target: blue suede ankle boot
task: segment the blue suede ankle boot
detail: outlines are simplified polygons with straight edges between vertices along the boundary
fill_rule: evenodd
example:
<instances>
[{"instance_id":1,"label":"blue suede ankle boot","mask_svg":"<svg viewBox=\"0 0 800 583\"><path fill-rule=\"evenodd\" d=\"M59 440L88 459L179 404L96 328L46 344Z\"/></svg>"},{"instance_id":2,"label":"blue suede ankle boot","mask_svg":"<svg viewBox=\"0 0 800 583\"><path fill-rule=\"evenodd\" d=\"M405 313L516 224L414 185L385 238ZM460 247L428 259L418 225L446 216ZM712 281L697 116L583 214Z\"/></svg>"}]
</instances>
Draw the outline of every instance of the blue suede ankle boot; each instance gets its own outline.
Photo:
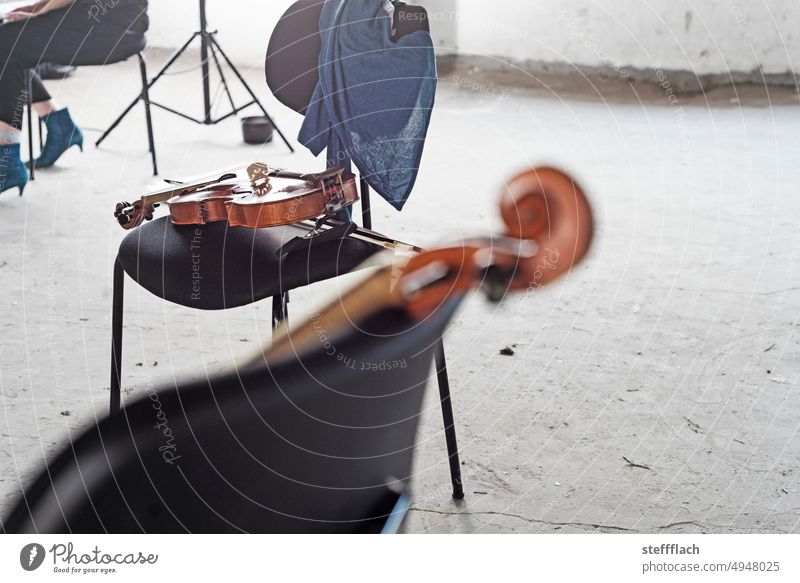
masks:
<instances>
[{"instance_id":1,"label":"blue suede ankle boot","mask_svg":"<svg viewBox=\"0 0 800 583\"><path fill-rule=\"evenodd\" d=\"M0 145L0 193L15 187L19 189L20 197L29 179L27 167L21 160L20 155L20 144L12 144Z\"/></svg>"},{"instance_id":2,"label":"blue suede ankle boot","mask_svg":"<svg viewBox=\"0 0 800 583\"><path fill-rule=\"evenodd\" d=\"M83 151L83 134L71 118L68 109L64 108L43 117L47 132L45 143L41 154L35 161L35 168L43 168L52 166L65 151L71 147L76 145Z\"/></svg>"}]
</instances>

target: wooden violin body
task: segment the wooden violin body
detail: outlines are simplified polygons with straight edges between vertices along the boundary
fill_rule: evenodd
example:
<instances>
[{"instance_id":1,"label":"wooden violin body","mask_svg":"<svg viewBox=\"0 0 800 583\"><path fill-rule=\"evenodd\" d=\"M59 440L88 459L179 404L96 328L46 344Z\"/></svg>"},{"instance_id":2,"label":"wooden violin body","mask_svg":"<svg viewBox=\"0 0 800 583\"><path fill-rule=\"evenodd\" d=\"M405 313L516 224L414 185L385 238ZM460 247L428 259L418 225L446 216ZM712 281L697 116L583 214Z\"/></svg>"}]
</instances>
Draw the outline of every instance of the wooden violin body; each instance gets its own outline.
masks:
<instances>
[{"instance_id":1,"label":"wooden violin body","mask_svg":"<svg viewBox=\"0 0 800 583\"><path fill-rule=\"evenodd\" d=\"M238 183L223 183L216 186L183 195L172 197L167 202L169 208L171 221L178 225L195 225L228 220L228 210L227 205L236 198L248 194L248 190Z\"/></svg>"},{"instance_id":2,"label":"wooden violin body","mask_svg":"<svg viewBox=\"0 0 800 583\"><path fill-rule=\"evenodd\" d=\"M278 176L270 179L271 188L267 194L261 194L255 190L241 196L236 196L226 203L229 226L235 227L239 226L251 228L271 227L290 224L334 213L339 208L351 205L358 200L358 189L354 178L343 179L331 185L323 186L317 182L283 177Z\"/></svg>"}]
</instances>

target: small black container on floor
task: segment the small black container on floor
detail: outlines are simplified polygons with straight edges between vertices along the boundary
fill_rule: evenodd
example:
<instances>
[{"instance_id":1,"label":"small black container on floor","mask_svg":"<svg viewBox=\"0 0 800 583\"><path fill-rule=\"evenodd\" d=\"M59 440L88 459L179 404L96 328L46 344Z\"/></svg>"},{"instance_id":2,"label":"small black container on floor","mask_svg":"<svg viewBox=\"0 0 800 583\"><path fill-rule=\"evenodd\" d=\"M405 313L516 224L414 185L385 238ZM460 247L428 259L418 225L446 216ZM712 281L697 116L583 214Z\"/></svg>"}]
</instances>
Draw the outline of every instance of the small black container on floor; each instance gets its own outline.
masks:
<instances>
[{"instance_id":1,"label":"small black container on floor","mask_svg":"<svg viewBox=\"0 0 800 583\"><path fill-rule=\"evenodd\" d=\"M241 119L243 136L245 143L252 144L264 144L272 141L274 132L274 127L268 118L264 116L250 116Z\"/></svg>"}]
</instances>

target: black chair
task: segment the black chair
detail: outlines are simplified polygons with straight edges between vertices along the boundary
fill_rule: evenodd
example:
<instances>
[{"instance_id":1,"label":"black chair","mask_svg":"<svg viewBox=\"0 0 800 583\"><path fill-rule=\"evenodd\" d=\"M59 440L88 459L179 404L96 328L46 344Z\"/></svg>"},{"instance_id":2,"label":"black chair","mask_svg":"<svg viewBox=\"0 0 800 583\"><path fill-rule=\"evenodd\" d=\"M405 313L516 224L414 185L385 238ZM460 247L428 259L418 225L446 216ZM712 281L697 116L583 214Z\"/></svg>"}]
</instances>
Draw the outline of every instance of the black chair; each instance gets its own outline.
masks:
<instances>
[{"instance_id":1,"label":"black chair","mask_svg":"<svg viewBox=\"0 0 800 583\"><path fill-rule=\"evenodd\" d=\"M288 299L290 290L351 272L364 261L383 249L375 244L348 237L335 241L312 243L307 249L279 256L276 251L295 237L306 235L311 227L299 225L254 230L228 227L226 222L199 226L177 226L165 217L144 224L129 234L121 243L114 269L113 288L110 406L112 413L120 408L121 392L124 286L126 273L140 285L158 297L183 306L209 310L230 309L272 297L272 323L274 328L285 323L288 317ZM300 112L307 106L313 92L320 44L318 25L322 2L318 0L301 0L287 10L272 34L267 52L266 81L279 100ZM454 499L463 498L460 466L443 344L438 342L435 355ZM366 227L370 226L367 182L361 179L362 216ZM192 278L196 265L202 274L202 280Z\"/></svg>"},{"instance_id":2,"label":"black chair","mask_svg":"<svg viewBox=\"0 0 800 583\"><path fill-rule=\"evenodd\" d=\"M409 506L408 493L419 416L436 346L461 297L451 298L421 324L400 308L387 308L336 337L336 350L362 363L396 363L400 366L376 367L346 366L321 343L301 358L295 355L282 362L251 364L223 376L155 391L96 424L69 445L25 491L1 527L7 533L275 533L395 532Z\"/></svg>"},{"instance_id":3,"label":"black chair","mask_svg":"<svg viewBox=\"0 0 800 583\"><path fill-rule=\"evenodd\" d=\"M139 99L144 103L149 150L150 151L154 176L158 174L158 170L151 112L148 77L146 63L143 53L145 46L145 40L143 36L138 46L126 47L125 50L110 54L104 62L74 60L70 65L78 66L93 66L110 65L124 61L136 54L139 65L142 88ZM27 101L27 120L29 160L34 161L32 90L31 83L34 71L30 70L28 74ZM35 179L35 165L31 163L29 167L31 180ZM42 124L39 120L39 139L40 149L42 146Z\"/></svg>"}]
</instances>

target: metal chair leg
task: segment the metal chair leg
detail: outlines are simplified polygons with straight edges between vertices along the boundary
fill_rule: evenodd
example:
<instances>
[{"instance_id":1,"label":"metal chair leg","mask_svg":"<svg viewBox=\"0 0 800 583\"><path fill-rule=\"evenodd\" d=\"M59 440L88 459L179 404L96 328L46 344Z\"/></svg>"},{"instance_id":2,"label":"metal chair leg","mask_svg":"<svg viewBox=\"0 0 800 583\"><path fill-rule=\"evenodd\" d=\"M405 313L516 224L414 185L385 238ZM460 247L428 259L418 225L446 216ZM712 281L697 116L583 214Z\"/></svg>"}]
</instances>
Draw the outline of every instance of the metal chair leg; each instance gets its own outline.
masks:
<instances>
[{"instance_id":1,"label":"metal chair leg","mask_svg":"<svg viewBox=\"0 0 800 583\"><path fill-rule=\"evenodd\" d=\"M371 229L372 227L371 211L369 186L364 177L360 177L360 192L362 215L362 226L366 229Z\"/></svg>"},{"instance_id":2,"label":"metal chair leg","mask_svg":"<svg viewBox=\"0 0 800 583\"><path fill-rule=\"evenodd\" d=\"M124 277L125 273L118 258L114 265L112 311L112 336L111 359L110 400L110 413L112 414L120 410L121 400L121 376L122 356Z\"/></svg>"},{"instance_id":3,"label":"metal chair leg","mask_svg":"<svg viewBox=\"0 0 800 583\"><path fill-rule=\"evenodd\" d=\"M456 434L455 430L448 375L445 357L443 341L440 337L435 352L435 362L440 395L444 426L453 491L453 499L463 499L464 495Z\"/></svg>"},{"instance_id":4,"label":"metal chair leg","mask_svg":"<svg viewBox=\"0 0 800 583\"><path fill-rule=\"evenodd\" d=\"M149 150L151 154L154 177L158 175L157 161L155 148L153 128L151 112L151 104L149 94L149 82L147 74L146 62L141 52L136 54L139 60L142 85L142 91L141 98L144 104L148 134Z\"/></svg>"},{"instance_id":5,"label":"metal chair leg","mask_svg":"<svg viewBox=\"0 0 800 583\"><path fill-rule=\"evenodd\" d=\"M33 112L32 89L32 82L34 73L33 69L29 69L26 74L26 96L27 118L28 141L29 161L28 165L29 169L30 180L35 180L34 148L33 143Z\"/></svg>"},{"instance_id":6,"label":"metal chair leg","mask_svg":"<svg viewBox=\"0 0 800 583\"><path fill-rule=\"evenodd\" d=\"M288 310L289 296L288 292L284 292L281 294L273 296L272 301L272 323L273 335L276 335L279 330L288 323Z\"/></svg>"}]
</instances>

